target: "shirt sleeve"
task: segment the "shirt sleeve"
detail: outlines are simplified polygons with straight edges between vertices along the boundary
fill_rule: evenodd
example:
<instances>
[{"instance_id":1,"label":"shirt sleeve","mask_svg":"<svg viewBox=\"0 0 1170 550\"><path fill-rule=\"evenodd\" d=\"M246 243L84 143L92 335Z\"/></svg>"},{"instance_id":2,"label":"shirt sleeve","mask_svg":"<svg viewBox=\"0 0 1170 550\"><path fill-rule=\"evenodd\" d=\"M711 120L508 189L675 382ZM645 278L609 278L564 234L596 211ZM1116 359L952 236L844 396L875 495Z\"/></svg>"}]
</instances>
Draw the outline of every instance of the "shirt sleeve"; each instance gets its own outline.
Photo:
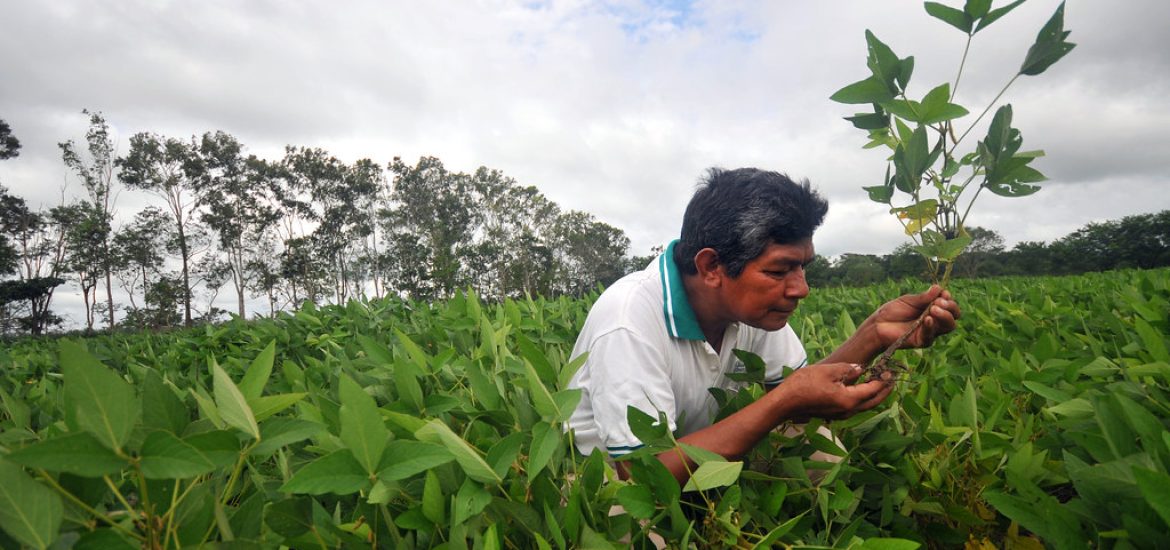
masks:
<instances>
[{"instance_id":1,"label":"shirt sleeve","mask_svg":"<svg viewBox=\"0 0 1170 550\"><path fill-rule=\"evenodd\" d=\"M658 417L659 410L665 414L671 431L676 429L676 403L664 352L648 342L634 331L622 328L609 332L597 338L588 350L587 364L591 374L591 405L601 443L609 454L614 457L626 454L641 447L642 443L630 430L627 418L627 407L632 406L653 417Z\"/></svg>"},{"instance_id":2,"label":"shirt sleeve","mask_svg":"<svg viewBox=\"0 0 1170 550\"><path fill-rule=\"evenodd\" d=\"M808 365L807 355L802 343L790 326L786 326L778 331L761 331L756 337L752 351L758 355L764 360L766 365L765 385L778 385L783 379L784 368L798 369Z\"/></svg>"}]
</instances>

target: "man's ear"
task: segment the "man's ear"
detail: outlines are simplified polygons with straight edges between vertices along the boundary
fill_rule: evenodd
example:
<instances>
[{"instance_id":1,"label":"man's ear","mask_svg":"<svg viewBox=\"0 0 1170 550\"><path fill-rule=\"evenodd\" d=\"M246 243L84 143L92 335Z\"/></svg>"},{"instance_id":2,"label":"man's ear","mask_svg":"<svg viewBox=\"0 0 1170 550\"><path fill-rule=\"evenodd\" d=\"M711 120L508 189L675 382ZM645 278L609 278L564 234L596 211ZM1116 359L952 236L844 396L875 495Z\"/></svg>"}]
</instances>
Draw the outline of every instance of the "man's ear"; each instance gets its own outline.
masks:
<instances>
[{"instance_id":1,"label":"man's ear","mask_svg":"<svg viewBox=\"0 0 1170 550\"><path fill-rule=\"evenodd\" d=\"M699 279L706 285L712 287L717 287L721 285L723 279L726 275L724 267L719 260L718 254L713 248L704 248L696 253L694 260Z\"/></svg>"}]
</instances>

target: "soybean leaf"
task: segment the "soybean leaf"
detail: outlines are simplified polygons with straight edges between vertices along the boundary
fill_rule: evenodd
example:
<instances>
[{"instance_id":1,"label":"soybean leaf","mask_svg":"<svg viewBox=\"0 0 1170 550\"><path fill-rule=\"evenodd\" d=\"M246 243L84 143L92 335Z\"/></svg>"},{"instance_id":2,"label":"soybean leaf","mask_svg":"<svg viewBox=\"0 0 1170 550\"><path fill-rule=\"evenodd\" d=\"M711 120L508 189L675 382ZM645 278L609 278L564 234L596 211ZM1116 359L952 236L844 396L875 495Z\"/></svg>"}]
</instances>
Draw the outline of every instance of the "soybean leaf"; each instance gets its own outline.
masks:
<instances>
[{"instance_id":1,"label":"soybean leaf","mask_svg":"<svg viewBox=\"0 0 1170 550\"><path fill-rule=\"evenodd\" d=\"M145 427L161 429L176 433L182 433L190 422L190 414L188 409L171 388L163 380L159 373L152 369L148 369L142 383L142 420Z\"/></svg>"},{"instance_id":2,"label":"soybean leaf","mask_svg":"<svg viewBox=\"0 0 1170 550\"><path fill-rule=\"evenodd\" d=\"M75 411L79 427L95 436L100 442L116 452L120 452L131 433L140 413L140 404L132 386L89 354L81 344L63 339L60 345L60 359L65 380L64 385L66 405Z\"/></svg>"},{"instance_id":3,"label":"soybean leaf","mask_svg":"<svg viewBox=\"0 0 1170 550\"><path fill-rule=\"evenodd\" d=\"M866 540L856 547L860 550L914 550L920 547L920 543L906 539L890 538L871 538Z\"/></svg>"},{"instance_id":4,"label":"soybean leaf","mask_svg":"<svg viewBox=\"0 0 1170 550\"><path fill-rule=\"evenodd\" d=\"M696 462L696 464L701 465L711 461L718 462L725 462L726 460L723 456L709 450L680 442L679 445L687 456Z\"/></svg>"},{"instance_id":5,"label":"soybean leaf","mask_svg":"<svg viewBox=\"0 0 1170 550\"><path fill-rule=\"evenodd\" d=\"M967 34L972 34L973 20L971 16L963 11L935 2L925 2L925 9L928 14L946 23Z\"/></svg>"},{"instance_id":6,"label":"soybean leaf","mask_svg":"<svg viewBox=\"0 0 1170 550\"><path fill-rule=\"evenodd\" d=\"M544 353L525 337L520 334L516 334L516 343L522 357L527 360L536 371L539 376L540 380L546 384L555 384L557 379L555 370Z\"/></svg>"},{"instance_id":7,"label":"soybean leaf","mask_svg":"<svg viewBox=\"0 0 1170 550\"><path fill-rule=\"evenodd\" d=\"M59 496L50 489L32 479L18 466L0 460L0 527L19 542L30 547L42 549L49 547L57 537L63 515L63 505Z\"/></svg>"},{"instance_id":8,"label":"soybean leaf","mask_svg":"<svg viewBox=\"0 0 1170 550\"><path fill-rule=\"evenodd\" d=\"M731 485L737 481L743 468L743 461L727 462L708 461L699 466L688 481L683 490L688 491L701 491Z\"/></svg>"},{"instance_id":9,"label":"soybean leaf","mask_svg":"<svg viewBox=\"0 0 1170 550\"><path fill-rule=\"evenodd\" d=\"M298 470L279 490L286 493L314 494L334 493L340 495L352 494L368 486L370 482L369 477L358 462L354 458L348 449L343 449L321 457Z\"/></svg>"},{"instance_id":10,"label":"soybean leaf","mask_svg":"<svg viewBox=\"0 0 1170 550\"><path fill-rule=\"evenodd\" d=\"M582 390L578 388L574 389L567 389L556 392L553 396L553 400L557 407L558 415L555 419L555 422L560 423L566 422L571 416L573 412L576 408L582 396Z\"/></svg>"},{"instance_id":11,"label":"soybean leaf","mask_svg":"<svg viewBox=\"0 0 1170 550\"><path fill-rule=\"evenodd\" d=\"M1153 508L1166 524L1170 527L1170 477L1166 473L1148 470L1144 468L1134 467L1133 472L1137 485L1144 499Z\"/></svg>"},{"instance_id":12,"label":"soybean leaf","mask_svg":"<svg viewBox=\"0 0 1170 550\"><path fill-rule=\"evenodd\" d=\"M887 85L876 77L870 77L846 86L837 91L829 98L833 101L848 104L886 104L894 99Z\"/></svg>"},{"instance_id":13,"label":"soybean leaf","mask_svg":"<svg viewBox=\"0 0 1170 550\"><path fill-rule=\"evenodd\" d=\"M215 465L193 446L168 432L155 430L146 437L140 453L140 466L143 476L149 479L182 479L194 477L215 470Z\"/></svg>"},{"instance_id":14,"label":"soybean leaf","mask_svg":"<svg viewBox=\"0 0 1170 550\"><path fill-rule=\"evenodd\" d=\"M875 78L885 86L889 93L893 94L897 92L895 84L902 72L901 62L894 52L874 34L867 29L865 35L867 46L867 66ZM876 101L869 103L880 103Z\"/></svg>"},{"instance_id":15,"label":"soybean leaf","mask_svg":"<svg viewBox=\"0 0 1170 550\"><path fill-rule=\"evenodd\" d=\"M650 519L656 513L656 505L652 494L649 489L641 485L627 485L618 490L617 495L618 500L628 513L633 517L637 519Z\"/></svg>"},{"instance_id":16,"label":"soybean leaf","mask_svg":"<svg viewBox=\"0 0 1170 550\"><path fill-rule=\"evenodd\" d=\"M213 390L216 408L223 421L228 425L236 428L258 440L260 436L259 427L251 409L243 395L224 370L212 358L211 363L213 378Z\"/></svg>"},{"instance_id":17,"label":"soybean leaf","mask_svg":"<svg viewBox=\"0 0 1170 550\"><path fill-rule=\"evenodd\" d=\"M248 399L248 405L252 409L255 419L259 423L295 404L306 397L307 393L290 393L286 394L282 394L263 396L253 399Z\"/></svg>"},{"instance_id":18,"label":"soybean leaf","mask_svg":"<svg viewBox=\"0 0 1170 550\"><path fill-rule=\"evenodd\" d=\"M241 448L240 440L235 431L221 430L214 430L184 437L185 442L195 448L217 467L225 467L235 463Z\"/></svg>"},{"instance_id":19,"label":"soybean leaf","mask_svg":"<svg viewBox=\"0 0 1170 550\"><path fill-rule=\"evenodd\" d=\"M1064 30L1064 3L1062 2L1045 25L1038 34L1035 43L1031 46L1019 71L1020 74L1033 76L1041 74L1050 66L1058 61L1075 47L1075 44L1065 41L1070 32Z\"/></svg>"},{"instance_id":20,"label":"soybean leaf","mask_svg":"<svg viewBox=\"0 0 1170 550\"><path fill-rule=\"evenodd\" d=\"M14 463L33 468L38 468L55 472L65 472L85 477L97 477L118 472L127 465L126 461L105 446L88 432L77 432L35 443L12 453L7 458Z\"/></svg>"},{"instance_id":21,"label":"soybean leaf","mask_svg":"<svg viewBox=\"0 0 1170 550\"><path fill-rule=\"evenodd\" d=\"M429 362L429 356L408 336L398 328L394 328L394 332L399 339L399 343L416 365L420 369L424 372L430 373Z\"/></svg>"},{"instance_id":22,"label":"soybean leaf","mask_svg":"<svg viewBox=\"0 0 1170 550\"><path fill-rule=\"evenodd\" d=\"M72 547L73 550L138 550L141 546L134 543L128 538L111 528L100 528L83 534Z\"/></svg>"},{"instance_id":23,"label":"soybean leaf","mask_svg":"<svg viewBox=\"0 0 1170 550\"><path fill-rule=\"evenodd\" d=\"M275 355L275 341L271 341L252 362L239 385L240 391L249 402L261 396L264 388L270 378L273 367Z\"/></svg>"},{"instance_id":24,"label":"soybean leaf","mask_svg":"<svg viewBox=\"0 0 1170 550\"><path fill-rule=\"evenodd\" d=\"M389 434L373 398L349 377L343 374L339 378L339 390L341 405L339 413L341 429L340 434L341 440L370 475L377 471Z\"/></svg>"},{"instance_id":25,"label":"soybean leaf","mask_svg":"<svg viewBox=\"0 0 1170 550\"><path fill-rule=\"evenodd\" d=\"M429 422L417 431L415 435L419 440L443 445L453 456L465 473L473 479L482 483L499 483L503 480L485 461L478 450L452 431L441 421L436 419Z\"/></svg>"},{"instance_id":26,"label":"soybean leaf","mask_svg":"<svg viewBox=\"0 0 1170 550\"><path fill-rule=\"evenodd\" d=\"M422 511L424 516L432 522L438 525L444 524L445 516L445 505L438 477L433 470L427 470L425 478L422 500Z\"/></svg>"},{"instance_id":27,"label":"soybean leaf","mask_svg":"<svg viewBox=\"0 0 1170 550\"><path fill-rule=\"evenodd\" d=\"M978 32L990 25L1023 3L1026 0L1018 0L1007 5L990 11L985 16L981 18L974 31Z\"/></svg>"},{"instance_id":28,"label":"soybean leaf","mask_svg":"<svg viewBox=\"0 0 1170 550\"><path fill-rule=\"evenodd\" d=\"M563 442L563 433L556 427L547 423L541 422L534 425L532 429L532 440L529 452L528 475L530 479L534 477L546 466L558 447Z\"/></svg>"},{"instance_id":29,"label":"soybean leaf","mask_svg":"<svg viewBox=\"0 0 1170 550\"><path fill-rule=\"evenodd\" d=\"M452 502L452 527L460 525L469 519L480 514L491 501L491 495L479 484L470 479L465 479Z\"/></svg>"},{"instance_id":30,"label":"soybean leaf","mask_svg":"<svg viewBox=\"0 0 1170 550\"><path fill-rule=\"evenodd\" d=\"M311 498L305 497L294 497L269 504L265 512L265 523L274 532L283 537L288 538L297 537L310 531L313 527Z\"/></svg>"},{"instance_id":31,"label":"soybean leaf","mask_svg":"<svg viewBox=\"0 0 1170 550\"><path fill-rule=\"evenodd\" d=\"M525 377L528 384L533 404L537 412L546 420L555 421L562 416L552 395L542 381L539 375L530 361L524 360Z\"/></svg>"},{"instance_id":32,"label":"soybean leaf","mask_svg":"<svg viewBox=\"0 0 1170 550\"><path fill-rule=\"evenodd\" d=\"M254 456L266 456L270 455L280 448L304 440L317 434L324 430L324 426L315 422L300 419L288 418L274 418L260 424L261 440L250 453Z\"/></svg>"},{"instance_id":33,"label":"soybean leaf","mask_svg":"<svg viewBox=\"0 0 1170 550\"><path fill-rule=\"evenodd\" d=\"M527 434L523 432L517 431L497 441L489 450L486 456L486 461L492 468L496 475L501 478L505 478L510 467L515 461L519 454L520 449Z\"/></svg>"}]
</instances>

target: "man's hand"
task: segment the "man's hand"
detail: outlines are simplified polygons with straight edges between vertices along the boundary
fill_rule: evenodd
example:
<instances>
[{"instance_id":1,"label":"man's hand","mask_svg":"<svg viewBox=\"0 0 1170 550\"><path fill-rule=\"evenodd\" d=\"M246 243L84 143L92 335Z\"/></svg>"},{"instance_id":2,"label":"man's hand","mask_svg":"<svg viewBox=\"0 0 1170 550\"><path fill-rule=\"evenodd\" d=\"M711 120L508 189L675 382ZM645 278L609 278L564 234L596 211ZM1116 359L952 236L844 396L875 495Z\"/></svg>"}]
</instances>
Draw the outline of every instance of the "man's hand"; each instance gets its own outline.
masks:
<instances>
[{"instance_id":1,"label":"man's hand","mask_svg":"<svg viewBox=\"0 0 1170 550\"><path fill-rule=\"evenodd\" d=\"M879 379L853 385L863 372L860 365L845 363L821 363L796 370L771 392L780 392L778 397L788 411L787 419L803 422L810 418L843 419L876 406L884 400L893 389L893 385Z\"/></svg>"},{"instance_id":2,"label":"man's hand","mask_svg":"<svg viewBox=\"0 0 1170 550\"><path fill-rule=\"evenodd\" d=\"M883 305L868 318L866 323L872 323L875 333L883 348L888 347L909 330L910 326L929 308L929 313L911 335L905 341L901 348L929 347L937 336L950 332L956 327L956 321L961 315L961 309L949 292L934 284L925 293L905 295Z\"/></svg>"}]
</instances>

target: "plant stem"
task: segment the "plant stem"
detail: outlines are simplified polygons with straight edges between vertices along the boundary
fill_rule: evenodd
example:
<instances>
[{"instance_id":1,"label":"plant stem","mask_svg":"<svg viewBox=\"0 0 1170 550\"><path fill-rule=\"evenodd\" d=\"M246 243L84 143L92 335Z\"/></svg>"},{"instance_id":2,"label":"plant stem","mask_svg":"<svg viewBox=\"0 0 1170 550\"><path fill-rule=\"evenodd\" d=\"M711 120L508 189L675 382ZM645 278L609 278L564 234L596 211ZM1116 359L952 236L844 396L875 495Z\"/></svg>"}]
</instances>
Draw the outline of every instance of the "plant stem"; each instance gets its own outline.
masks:
<instances>
[{"instance_id":1,"label":"plant stem","mask_svg":"<svg viewBox=\"0 0 1170 550\"><path fill-rule=\"evenodd\" d=\"M958 72L951 90L951 96L947 100L953 100L957 92L963 72L971 43L973 38L973 34L968 34L967 39L962 56L958 70Z\"/></svg>"},{"instance_id":2,"label":"plant stem","mask_svg":"<svg viewBox=\"0 0 1170 550\"><path fill-rule=\"evenodd\" d=\"M1000 98L1021 74L1019 72L1008 81L1008 82L985 108L979 116L965 132L953 143L950 153L953 153L960 143L978 124L981 120L990 110Z\"/></svg>"},{"instance_id":3,"label":"plant stem","mask_svg":"<svg viewBox=\"0 0 1170 550\"><path fill-rule=\"evenodd\" d=\"M90 506L65 489L43 469L37 469L38 475L60 494L86 512L106 523L116 530L120 531L124 534L140 541L145 541L145 537L129 530L124 527Z\"/></svg>"}]
</instances>

